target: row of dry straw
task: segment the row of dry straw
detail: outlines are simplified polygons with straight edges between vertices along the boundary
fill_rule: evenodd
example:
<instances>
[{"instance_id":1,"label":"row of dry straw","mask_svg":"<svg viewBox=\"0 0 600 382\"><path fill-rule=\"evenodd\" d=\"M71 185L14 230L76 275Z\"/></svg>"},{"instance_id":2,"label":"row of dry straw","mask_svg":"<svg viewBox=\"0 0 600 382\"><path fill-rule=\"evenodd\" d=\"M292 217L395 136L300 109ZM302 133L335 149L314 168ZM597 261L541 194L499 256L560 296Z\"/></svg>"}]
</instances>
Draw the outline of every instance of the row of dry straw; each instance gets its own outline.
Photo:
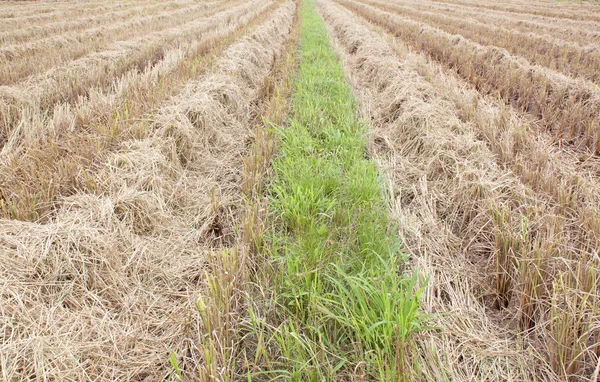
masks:
<instances>
[{"instance_id":1,"label":"row of dry straw","mask_svg":"<svg viewBox=\"0 0 600 382\"><path fill-rule=\"evenodd\" d=\"M121 142L92 175L99 188L96 193L78 192L64 199L52 219L44 223L2 220L0 236L1 275L0 306L3 334L0 349L1 372L3 380L27 380L33 378L53 380L164 380L175 374L169 360L172 352L186 380L201 380L201 369L211 367L203 346L208 329L201 319L195 305L200 294L207 292L206 272L231 252L219 252L234 247L239 240L233 224L240 216L242 201L241 188L244 156L248 155L249 126L257 114L264 83L290 35L295 4L287 0L246 35L225 50L208 73L187 83L180 93L151 115L151 129L146 136ZM232 318L222 314L226 322Z\"/></svg>"},{"instance_id":2,"label":"row of dry straw","mask_svg":"<svg viewBox=\"0 0 600 382\"><path fill-rule=\"evenodd\" d=\"M550 193L544 193L515 175L510 167L514 163L533 168L516 148L520 143L541 149L535 136L513 141L516 154L508 159L500 157L500 150L507 142L498 140L498 136L519 138L515 124L508 130L503 113L509 113L514 124L523 120L516 113L470 91L464 92L460 81L444 76L441 68L403 47L391 47L385 34L370 32L353 13L323 0L321 8L337 40L357 89L376 128L372 147L388 170L402 233L415 265L430 275L429 292L425 305L426 311L439 314L436 323L443 329L438 333L430 333L422 338L414 355L419 366L417 378L424 380L486 380L491 375L503 380L559 380L565 377L588 377L595 372L599 348L591 346L598 341L600 316L597 276L600 266L594 246L598 241L595 231L580 226L583 217L571 215L575 209L558 203ZM585 214L587 205L580 205L577 211ZM587 189L598 186L588 179ZM592 214L590 225L598 221ZM591 192L587 200L595 200Z\"/></svg>"}]
</instances>

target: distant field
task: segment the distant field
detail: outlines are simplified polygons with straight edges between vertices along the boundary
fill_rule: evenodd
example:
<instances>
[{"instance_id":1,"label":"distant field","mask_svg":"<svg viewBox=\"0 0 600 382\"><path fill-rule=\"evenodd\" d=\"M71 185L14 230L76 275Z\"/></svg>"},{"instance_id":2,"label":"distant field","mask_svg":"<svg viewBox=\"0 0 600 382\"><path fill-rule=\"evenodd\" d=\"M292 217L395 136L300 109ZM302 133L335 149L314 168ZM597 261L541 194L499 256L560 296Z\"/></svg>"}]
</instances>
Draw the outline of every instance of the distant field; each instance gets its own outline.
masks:
<instances>
[{"instance_id":1,"label":"distant field","mask_svg":"<svg viewBox=\"0 0 600 382\"><path fill-rule=\"evenodd\" d=\"M161 380L428 381L600 381L600 5L596 2L547 1L401 0L92 0L88 1L0 1L0 379L8 381Z\"/></svg>"}]
</instances>

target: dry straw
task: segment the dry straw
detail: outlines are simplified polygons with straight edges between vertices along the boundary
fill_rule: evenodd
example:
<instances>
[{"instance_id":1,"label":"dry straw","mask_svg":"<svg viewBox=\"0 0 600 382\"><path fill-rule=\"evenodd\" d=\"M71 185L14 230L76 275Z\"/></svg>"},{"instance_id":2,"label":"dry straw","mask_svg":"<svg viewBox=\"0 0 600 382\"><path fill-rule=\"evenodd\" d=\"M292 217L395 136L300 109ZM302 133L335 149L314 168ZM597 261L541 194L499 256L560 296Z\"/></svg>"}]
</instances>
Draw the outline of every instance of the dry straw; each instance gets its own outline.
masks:
<instances>
[{"instance_id":1,"label":"dry straw","mask_svg":"<svg viewBox=\"0 0 600 382\"><path fill-rule=\"evenodd\" d=\"M206 70L217 54L253 25L268 15L274 6L273 2L258 5L252 3L233 8L214 18L208 29L200 30L199 35L193 34L185 44L170 48L158 62L149 62L143 70L135 68L112 80L109 88L86 88L65 86L66 91L72 93L84 88L87 95L73 104L68 102L56 105L50 110L39 108L39 99L28 100L21 92L16 91L8 98L18 96L34 104L28 106L7 104L10 112L20 117L12 121L5 119L6 126L17 128L5 131L9 136L2 150L4 158L1 163L0 180L2 196L5 202L1 207L3 215L23 219L34 219L53 209L57 196L71 193L76 189L93 189L86 170L106 152L112 150L116 143L133 135L138 136L146 134L148 122L143 117L167 97L179 92L181 87L190 79ZM26 169L37 168L33 173Z\"/></svg>"},{"instance_id":2,"label":"dry straw","mask_svg":"<svg viewBox=\"0 0 600 382\"><path fill-rule=\"evenodd\" d=\"M548 68L573 77L580 77L596 83L600 81L600 74L597 69L600 65L600 50L598 45L579 44L563 40L559 38L529 33L522 33L514 29L479 21L472 19L466 19L462 16L450 16L435 12L421 11L412 6L402 6L379 1L364 1L380 9L385 10L440 29L449 33L461 35L465 38L485 46L494 46L506 49L510 54L522 57L533 64Z\"/></svg>"},{"instance_id":3,"label":"dry straw","mask_svg":"<svg viewBox=\"0 0 600 382\"><path fill-rule=\"evenodd\" d=\"M426 304L428 311L440 314L438 323L443 328L438 334L425 336L416 353L419 378L426 380L486 380L491 375L504 380L555 380L566 377L589 377L598 362L593 345L598 328L598 288L594 284L599 267L595 226L598 181L577 164L579 153L555 150L549 136L526 128L535 125L529 118L472 90L463 82L444 74L443 67L412 53L399 41L393 42L375 26L373 33L351 12L322 0L321 9L337 40L356 89L376 127L372 148L387 168L402 235L416 265L431 275L429 294ZM561 306L570 306L567 322L560 317ZM589 159L586 168L596 168L594 159ZM577 181L568 173L575 170Z\"/></svg>"},{"instance_id":4,"label":"dry straw","mask_svg":"<svg viewBox=\"0 0 600 382\"><path fill-rule=\"evenodd\" d=\"M498 26L503 26L512 30L517 30L523 33L532 33L536 35L545 36L549 38L554 37L571 41L584 45L600 43L600 30L597 30L588 24L569 20L562 20L537 16L516 14L499 11L491 10L484 12L480 12L478 8L449 3L425 2L417 4L401 1L394 4L412 5L415 9L426 10L446 15L461 17L464 19L475 20L488 23Z\"/></svg>"},{"instance_id":5,"label":"dry straw","mask_svg":"<svg viewBox=\"0 0 600 382\"><path fill-rule=\"evenodd\" d=\"M274 58L286 40L295 6L292 2L285 2L264 23L224 52L211 73L189 84L154 116L152 132L145 138L124 141L92 175L98 191L91 194L80 192L62 200L62 206L51 220L43 224L4 220L0 226L0 251L2 270L0 295L3 338L0 348L1 373L4 380L26 380L31 378L69 380L164 380L173 370L168 360L172 351L187 380L199 380L198 367L204 366L203 329L195 304L199 294L207 288L205 274L216 250L232 246L238 238L233 226L239 213L242 163L250 133L248 126L260 93L256 85L269 75Z\"/></svg>"},{"instance_id":6,"label":"dry straw","mask_svg":"<svg viewBox=\"0 0 600 382\"><path fill-rule=\"evenodd\" d=\"M522 58L511 56L506 50L491 46L483 46L458 35L453 35L436 28L430 27L404 17L380 10L372 6L351 0L342 0L343 5L387 29L397 37L401 38L418 51L425 53L438 62L452 69L483 93L501 97L506 102L535 116L545 128L555 134L557 141L596 153L600 152L600 134L596 128L599 122L600 100L600 92L597 86L587 81L568 77L546 68L532 65Z\"/></svg>"}]
</instances>

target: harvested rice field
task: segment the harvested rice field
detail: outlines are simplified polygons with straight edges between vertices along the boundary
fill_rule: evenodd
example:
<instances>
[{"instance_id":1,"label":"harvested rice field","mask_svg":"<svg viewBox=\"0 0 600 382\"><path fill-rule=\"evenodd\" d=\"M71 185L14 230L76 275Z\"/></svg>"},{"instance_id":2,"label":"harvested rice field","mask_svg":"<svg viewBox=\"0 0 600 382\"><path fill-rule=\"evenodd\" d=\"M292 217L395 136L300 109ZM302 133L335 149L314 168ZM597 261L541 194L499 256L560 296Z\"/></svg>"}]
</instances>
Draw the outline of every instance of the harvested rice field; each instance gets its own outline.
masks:
<instances>
[{"instance_id":1,"label":"harvested rice field","mask_svg":"<svg viewBox=\"0 0 600 382\"><path fill-rule=\"evenodd\" d=\"M0 1L0 381L600 381L600 3L591 1L518 0L166 0Z\"/></svg>"}]
</instances>

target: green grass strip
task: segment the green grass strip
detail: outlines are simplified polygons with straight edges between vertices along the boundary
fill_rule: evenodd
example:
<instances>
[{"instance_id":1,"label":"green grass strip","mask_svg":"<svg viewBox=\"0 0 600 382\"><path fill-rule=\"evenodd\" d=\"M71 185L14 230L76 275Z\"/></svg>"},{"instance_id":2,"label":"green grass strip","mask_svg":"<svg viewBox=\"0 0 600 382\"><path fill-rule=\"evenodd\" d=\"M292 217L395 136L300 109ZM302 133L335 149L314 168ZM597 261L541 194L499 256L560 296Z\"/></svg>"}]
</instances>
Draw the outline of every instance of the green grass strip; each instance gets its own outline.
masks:
<instances>
[{"instance_id":1,"label":"green grass strip","mask_svg":"<svg viewBox=\"0 0 600 382\"><path fill-rule=\"evenodd\" d=\"M416 276L408 277L403 273L403 257L396 227L390 217L382 180L375 163L367 159L366 136L369 127L357 118L357 105L350 88L346 82L342 66L330 46L328 33L312 1L306 0L302 7L300 61L288 126L277 130L279 149L277 159L273 162L274 174L269 194L275 224L270 247L278 273L273 284L275 289L277 325L269 345L276 348L276 356L267 356L270 372L276 374L275 378L296 381L335 381L358 376L388 381L403 380L409 363L407 352L411 333L423 329L421 317L418 310L420 290L415 290Z\"/></svg>"}]
</instances>

